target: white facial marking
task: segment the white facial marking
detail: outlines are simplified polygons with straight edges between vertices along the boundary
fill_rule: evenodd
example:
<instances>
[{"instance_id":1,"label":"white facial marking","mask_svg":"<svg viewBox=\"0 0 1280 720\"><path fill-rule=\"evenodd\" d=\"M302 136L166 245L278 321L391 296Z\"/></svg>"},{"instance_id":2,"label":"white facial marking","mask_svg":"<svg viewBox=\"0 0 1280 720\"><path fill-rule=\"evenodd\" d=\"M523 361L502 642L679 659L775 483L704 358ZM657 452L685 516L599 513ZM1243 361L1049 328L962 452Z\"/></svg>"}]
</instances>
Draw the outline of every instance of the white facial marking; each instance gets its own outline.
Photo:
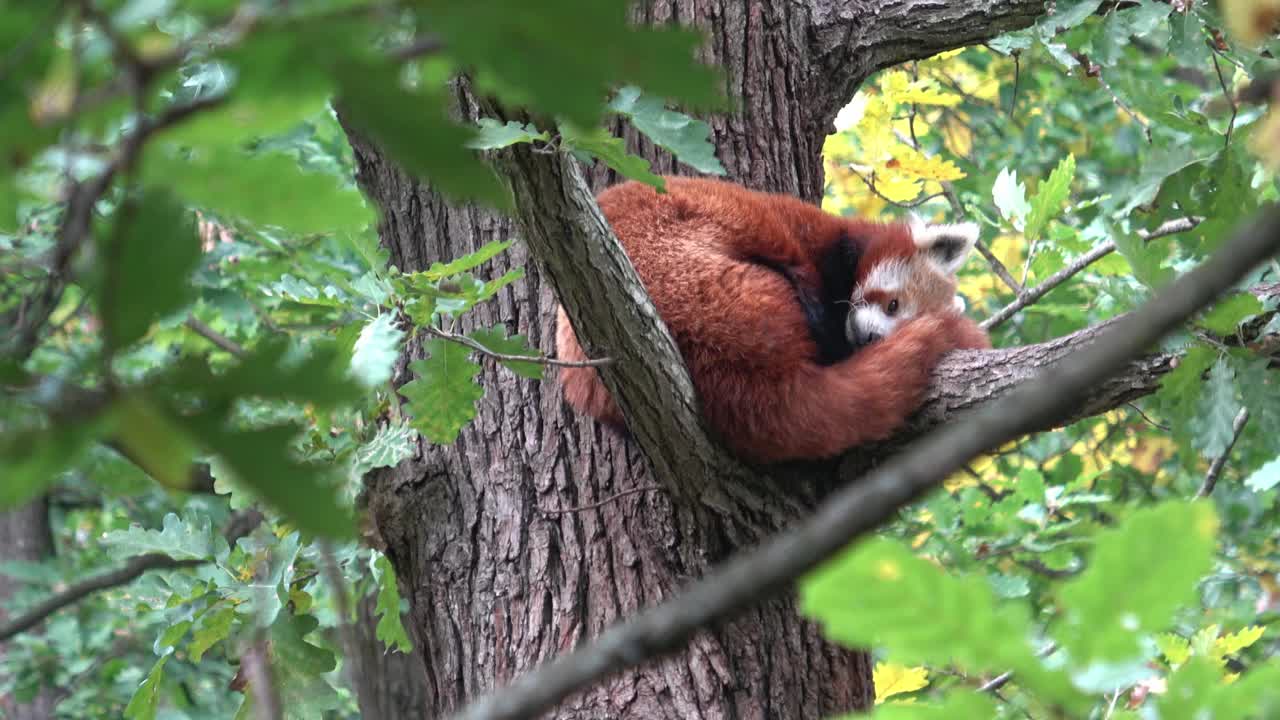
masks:
<instances>
[{"instance_id":1,"label":"white facial marking","mask_svg":"<svg viewBox=\"0 0 1280 720\"><path fill-rule=\"evenodd\" d=\"M887 337L893 330L897 323L897 319L888 317L878 305L870 304L855 307L851 316L852 329L856 332L855 342L873 336L880 338Z\"/></svg>"},{"instance_id":2,"label":"white facial marking","mask_svg":"<svg viewBox=\"0 0 1280 720\"><path fill-rule=\"evenodd\" d=\"M879 264L872 268L868 274L864 284L865 288L864 292L878 291L891 294L900 292L906 284L908 269L907 264L901 260L890 260Z\"/></svg>"}]
</instances>

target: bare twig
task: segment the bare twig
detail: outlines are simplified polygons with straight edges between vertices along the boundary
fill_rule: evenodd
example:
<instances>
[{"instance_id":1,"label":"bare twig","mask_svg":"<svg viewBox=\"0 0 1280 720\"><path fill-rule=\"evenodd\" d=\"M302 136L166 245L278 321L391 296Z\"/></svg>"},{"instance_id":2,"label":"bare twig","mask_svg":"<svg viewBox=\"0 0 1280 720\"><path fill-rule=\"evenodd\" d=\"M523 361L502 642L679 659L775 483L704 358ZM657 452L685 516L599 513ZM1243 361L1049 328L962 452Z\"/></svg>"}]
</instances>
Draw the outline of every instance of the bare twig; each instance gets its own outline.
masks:
<instances>
[{"instance_id":1,"label":"bare twig","mask_svg":"<svg viewBox=\"0 0 1280 720\"><path fill-rule=\"evenodd\" d=\"M1233 420L1232 429L1232 437L1220 455L1212 461L1201 486L1196 494L1197 498L1208 497L1213 491L1234 446L1238 440L1249 418L1249 412L1247 408L1242 408Z\"/></svg>"},{"instance_id":2,"label":"bare twig","mask_svg":"<svg viewBox=\"0 0 1280 720\"><path fill-rule=\"evenodd\" d=\"M190 329L223 350L239 358L244 358L248 354L243 347L223 335L193 315L189 315L184 324Z\"/></svg>"},{"instance_id":3,"label":"bare twig","mask_svg":"<svg viewBox=\"0 0 1280 720\"><path fill-rule=\"evenodd\" d=\"M29 610L0 627L0 643L37 626L49 616L63 608L72 605L97 592L130 583L149 570L188 567L203 564L204 560L177 560L161 554L149 554L133 557L121 568L94 576L73 585L63 591L45 599Z\"/></svg>"},{"instance_id":4,"label":"bare twig","mask_svg":"<svg viewBox=\"0 0 1280 720\"><path fill-rule=\"evenodd\" d=\"M691 586L684 594L600 635L595 641L516 680L512 685L474 703L459 716L468 720L497 720L539 716L569 695L613 673L682 647L693 634L783 591L805 573L930 490L974 456L1071 413L1087 393L1219 295L1280 248L1280 207L1270 206L1203 265L1180 278L1137 311L1113 323L1097 340L962 422L947 424L899 453L871 473L832 495L808 520L741 555Z\"/></svg>"},{"instance_id":5,"label":"bare twig","mask_svg":"<svg viewBox=\"0 0 1280 720\"><path fill-rule=\"evenodd\" d=\"M988 330L1001 324L1025 307L1032 304L1049 292L1086 268L1117 249L1116 242L1109 240L1100 244L1068 265L1052 275L1035 287L1024 291L1013 301L982 322L980 326ZM1195 227L1201 222L1201 218L1189 217L1167 221L1152 231L1138 233L1143 240L1147 241L1189 230Z\"/></svg>"},{"instance_id":6,"label":"bare twig","mask_svg":"<svg viewBox=\"0 0 1280 720\"><path fill-rule=\"evenodd\" d=\"M52 614L97 592L128 584L149 570L191 567L203 564L206 560L188 559L175 559L163 554L148 554L132 557L123 567L88 578L42 601L27 611L0 626L0 643L18 634L36 627ZM258 522L249 523L238 520L243 514L232 515L224 535L231 545L250 531ZM245 513L252 513L260 523L262 516L256 511L250 510Z\"/></svg>"},{"instance_id":7,"label":"bare twig","mask_svg":"<svg viewBox=\"0 0 1280 720\"><path fill-rule=\"evenodd\" d=\"M569 367L598 367L608 364L613 361L609 358L592 359L583 361L568 361L545 357L513 355L495 352L485 347L471 338L432 326L426 326L422 328L430 335L456 343L499 361L508 362L525 362L548 366Z\"/></svg>"},{"instance_id":8,"label":"bare twig","mask_svg":"<svg viewBox=\"0 0 1280 720\"><path fill-rule=\"evenodd\" d=\"M885 202L895 207L903 209L913 209L944 195L942 193L936 193L907 202L896 201L883 194L875 185L874 174L870 178L864 175L850 164L845 167L866 185L868 190Z\"/></svg>"},{"instance_id":9,"label":"bare twig","mask_svg":"<svg viewBox=\"0 0 1280 720\"><path fill-rule=\"evenodd\" d=\"M995 693L1005 685L1013 678L1013 671L1006 671L980 686L977 692L988 692ZM1050 643L1037 653L1037 657L1044 658L1054 653L1057 649L1056 643Z\"/></svg>"},{"instance_id":10,"label":"bare twig","mask_svg":"<svg viewBox=\"0 0 1280 720\"><path fill-rule=\"evenodd\" d=\"M1239 108L1238 104L1231 90L1229 89L1218 59L1218 53L1215 49L1211 58L1225 98L1230 103L1231 111L1231 115L1226 129L1224 147L1229 147L1235 122L1238 114Z\"/></svg>"},{"instance_id":11,"label":"bare twig","mask_svg":"<svg viewBox=\"0 0 1280 720\"><path fill-rule=\"evenodd\" d=\"M980 254L984 257L995 274L1018 296L1024 292L1024 286L1013 278L1007 267L990 249L980 238L975 244ZM940 184L944 196L950 205L957 220L968 215L953 182L943 180Z\"/></svg>"}]
</instances>

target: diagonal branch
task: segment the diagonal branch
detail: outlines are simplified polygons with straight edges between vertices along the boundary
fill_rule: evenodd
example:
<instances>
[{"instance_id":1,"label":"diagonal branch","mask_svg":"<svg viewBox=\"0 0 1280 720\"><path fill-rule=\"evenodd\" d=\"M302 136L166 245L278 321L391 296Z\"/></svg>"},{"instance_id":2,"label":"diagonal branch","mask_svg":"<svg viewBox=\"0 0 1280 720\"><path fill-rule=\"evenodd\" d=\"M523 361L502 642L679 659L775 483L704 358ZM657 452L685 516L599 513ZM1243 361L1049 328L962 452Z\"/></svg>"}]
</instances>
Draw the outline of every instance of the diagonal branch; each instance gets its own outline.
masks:
<instances>
[{"instance_id":1,"label":"diagonal branch","mask_svg":"<svg viewBox=\"0 0 1280 720\"><path fill-rule=\"evenodd\" d=\"M900 508L922 496L976 455L1080 411L1080 400L1193 314L1213 301L1252 268L1280 250L1280 208L1270 205L1256 222L1241 231L1205 264L1181 278L1139 310L1112 323L1095 340L960 423L949 423L892 458L877 470L833 495L811 518L794 529L767 540L757 549L739 556L689 588L684 594L602 634L597 640L526 675L508 687L472 705L460 715L467 720L496 720L537 716L575 692L616 672L678 649L696 632L786 590L793 582L854 539L893 517Z\"/></svg>"},{"instance_id":2,"label":"diagonal branch","mask_svg":"<svg viewBox=\"0 0 1280 720\"><path fill-rule=\"evenodd\" d=\"M203 559L176 559L160 553L133 556L122 567L87 578L43 600L25 612L0 626L0 643L16 635L37 626L54 613L66 607L73 605L98 592L128 584L150 570L192 567L206 563ZM232 516L223 535L233 546L237 540L251 532L264 517L255 510L247 510Z\"/></svg>"},{"instance_id":3,"label":"diagonal branch","mask_svg":"<svg viewBox=\"0 0 1280 720\"><path fill-rule=\"evenodd\" d=\"M628 426L650 461L657 479L673 491L694 492L708 481L754 477L708 435L700 417L693 385L676 345L658 315L630 261L602 215L575 159L564 153L541 153L521 144L495 156L495 164L512 188L521 235L547 272L588 356L609 356L613 361L600 367L601 377L627 418Z\"/></svg>"},{"instance_id":4,"label":"diagonal branch","mask_svg":"<svg viewBox=\"0 0 1280 720\"><path fill-rule=\"evenodd\" d=\"M878 70L912 60L924 59L944 51L985 42L1006 33L1028 27L1046 12L1046 0L885 0L874 3L841 0L837 2L815 2L811 4L811 73L823 117L829 122L848 100L862 81Z\"/></svg>"}]
</instances>

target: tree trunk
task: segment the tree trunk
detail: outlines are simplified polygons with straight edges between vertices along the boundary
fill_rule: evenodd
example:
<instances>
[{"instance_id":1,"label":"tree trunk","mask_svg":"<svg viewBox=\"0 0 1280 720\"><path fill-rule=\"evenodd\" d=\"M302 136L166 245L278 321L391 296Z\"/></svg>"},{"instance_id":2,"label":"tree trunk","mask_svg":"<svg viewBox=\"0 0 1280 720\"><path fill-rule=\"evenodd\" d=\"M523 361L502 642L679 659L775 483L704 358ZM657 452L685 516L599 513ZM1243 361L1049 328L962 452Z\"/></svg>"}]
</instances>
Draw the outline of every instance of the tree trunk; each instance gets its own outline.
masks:
<instances>
[{"instance_id":1,"label":"tree trunk","mask_svg":"<svg viewBox=\"0 0 1280 720\"><path fill-rule=\"evenodd\" d=\"M361 686L356 690L361 717L370 719L383 718L398 720L419 720L426 717L427 700L422 654L418 645L411 653L389 652L375 635L378 618L376 613L377 593L371 593L358 602L355 628L357 657L348 660L358 664ZM407 627L411 619L406 615L401 618Z\"/></svg>"},{"instance_id":2,"label":"tree trunk","mask_svg":"<svg viewBox=\"0 0 1280 720\"><path fill-rule=\"evenodd\" d=\"M426 661L427 717L441 717L644 608L663 601L724 557L808 512L817 494L812 487L784 486L738 495L721 493L713 510L659 487L637 445L615 432L573 415L562 401L553 373L543 382L522 380L486 361L477 418L450 447L423 445L418 457L367 478L368 507L411 606L411 632ZM637 22L695 24L708 32L701 59L721 68L739 110L731 116L709 118L713 141L730 178L753 188L783 192L819 203L823 187L822 144L837 111L867 75L881 67L987 38L1029 24L1043 9L1043 0L894 0L883 3L678 1L640 4ZM631 670L566 701L547 718L819 718L872 705L870 657L830 645L798 613L790 595L700 633L682 653ZM407 273L517 235L512 221L484 209L450 206L439 194L405 174L354 128L348 127L361 188L382 207L381 237L395 265ZM555 298L549 280L520 243L480 272L495 277L513 266L526 266L527 277L463 319L463 329L501 325L553 355ZM629 129L620 128L632 150L652 161L655 172L680 174L688 170ZM586 170L596 192L617 179L599 166ZM477 106L460 84L457 97L463 119L474 120ZM408 381L406 366L420 351L413 347L398 365L396 383Z\"/></svg>"},{"instance_id":3,"label":"tree trunk","mask_svg":"<svg viewBox=\"0 0 1280 720\"><path fill-rule=\"evenodd\" d=\"M0 513L0 562L12 561L39 562L52 556L54 552L53 539L49 523L47 498L42 497L24 506ZM54 716L55 696L54 688L45 687L29 702L19 703L14 697L0 696L0 716L12 720L48 720ZM0 573L0 607L18 588L16 581ZM0 608L0 623L5 619L6 614ZM5 651L0 644L0 654Z\"/></svg>"}]
</instances>

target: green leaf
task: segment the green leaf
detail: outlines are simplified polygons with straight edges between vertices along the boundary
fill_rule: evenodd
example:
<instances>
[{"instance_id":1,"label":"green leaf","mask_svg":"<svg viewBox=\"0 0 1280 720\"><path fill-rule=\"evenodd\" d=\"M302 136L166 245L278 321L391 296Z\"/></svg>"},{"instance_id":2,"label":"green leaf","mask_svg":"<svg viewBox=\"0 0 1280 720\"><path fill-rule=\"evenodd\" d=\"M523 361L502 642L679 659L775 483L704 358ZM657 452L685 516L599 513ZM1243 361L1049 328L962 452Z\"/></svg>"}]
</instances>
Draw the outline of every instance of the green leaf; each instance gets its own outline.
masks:
<instances>
[{"instance_id":1,"label":"green leaf","mask_svg":"<svg viewBox=\"0 0 1280 720\"><path fill-rule=\"evenodd\" d=\"M395 316L389 312L375 318L362 329L354 347L351 363L352 371L356 378L367 387L379 387L390 380L394 365L399 353L400 344L404 336L404 332L395 326Z\"/></svg>"},{"instance_id":2,"label":"green leaf","mask_svg":"<svg viewBox=\"0 0 1280 720\"><path fill-rule=\"evenodd\" d=\"M99 287L99 301L108 349L113 350L127 346L143 336L156 319L180 308L190 300L192 287L189 276L200 256L200 248L191 215L166 190L148 189L120 209L110 239L100 246L99 257L104 266Z\"/></svg>"},{"instance_id":3,"label":"green leaf","mask_svg":"<svg viewBox=\"0 0 1280 720\"><path fill-rule=\"evenodd\" d=\"M246 488L277 509L301 529L325 537L350 537L354 532L354 523L350 510L339 503L330 468L304 464L293 458L291 448L299 429L292 425L278 425L245 430L227 429L216 419L205 416L183 417L184 422L222 462L221 471L231 474L237 487Z\"/></svg>"},{"instance_id":4,"label":"green leaf","mask_svg":"<svg viewBox=\"0 0 1280 720\"><path fill-rule=\"evenodd\" d=\"M0 435L0 479L0 510L16 507L30 501L56 480L63 471L77 464L104 429L105 423L96 416L80 421L66 422L45 430L19 431L8 430Z\"/></svg>"},{"instance_id":5,"label":"green leaf","mask_svg":"<svg viewBox=\"0 0 1280 720\"><path fill-rule=\"evenodd\" d=\"M1054 636L1069 655L1073 666L1080 667L1141 659L1143 639L1168 626L1176 610L1194 601L1197 581L1210 570L1218 521L1211 506L1201 503L1177 502L1137 510L1119 527L1099 533L1086 571L1063 586L1058 594L1063 608L1062 620L1054 629Z\"/></svg>"},{"instance_id":6,"label":"green leaf","mask_svg":"<svg viewBox=\"0 0 1280 720\"><path fill-rule=\"evenodd\" d=\"M234 606L226 605L215 610L211 610L203 616L199 625L195 630L188 646L188 651L193 662L200 662L205 652L221 641L228 637L236 617L236 612Z\"/></svg>"},{"instance_id":7,"label":"green leaf","mask_svg":"<svg viewBox=\"0 0 1280 720\"><path fill-rule=\"evenodd\" d=\"M408 277L420 276L430 281L437 281L463 273L479 266L508 249L512 245L511 241L495 241L486 244L474 252L455 259L447 263L434 262L427 270L420 273L415 273Z\"/></svg>"},{"instance_id":8,"label":"green leaf","mask_svg":"<svg viewBox=\"0 0 1280 720\"><path fill-rule=\"evenodd\" d=\"M279 615L271 627L271 662L275 683L284 717L290 720L304 720L325 717L327 711L337 708L342 698L323 676L335 669L337 664L333 653L306 640L306 636L318 628L318 621L311 615L294 615L286 612Z\"/></svg>"},{"instance_id":9,"label":"green leaf","mask_svg":"<svg viewBox=\"0 0 1280 720\"><path fill-rule=\"evenodd\" d=\"M490 150L504 148L515 144L549 140L549 134L544 131L540 132L530 123L524 124L514 121L509 121L503 125L493 118L480 118L479 123L479 130L475 136L467 142L467 147L478 150Z\"/></svg>"},{"instance_id":10,"label":"green leaf","mask_svg":"<svg viewBox=\"0 0 1280 720\"><path fill-rule=\"evenodd\" d=\"M1054 12L1046 20L1041 21L1051 35L1064 30L1072 28L1082 23L1095 13L1101 4L1101 0L1069 0L1057 3Z\"/></svg>"},{"instance_id":11,"label":"green leaf","mask_svg":"<svg viewBox=\"0 0 1280 720\"><path fill-rule=\"evenodd\" d=\"M572 126L566 125L561 128L564 145L571 150L576 150L598 159L612 169L625 177L651 185L661 191L666 190L663 178L651 172L649 162L641 157L628 153L623 139L611 135L607 132L597 128L585 131L576 130Z\"/></svg>"},{"instance_id":12,"label":"green leaf","mask_svg":"<svg viewBox=\"0 0 1280 720\"><path fill-rule=\"evenodd\" d=\"M1202 345L1195 345L1179 361L1178 366L1164 378L1157 396L1163 411L1174 423L1175 427L1188 426L1195 412L1195 408L1202 386L1202 376L1214 363L1218 356L1216 352Z\"/></svg>"},{"instance_id":13,"label":"green leaf","mask_svg":"<svg viewBox=\"0 0 1280 720\"><path fill-rule=\"evenodd\" d=\"M819 621L825 636L849 647L879 646L899 663L955 664L972 671L1035 667L1037 663L1029 646L1032 627L1023 605L997 605L989 584L982 577L952 576L896 543L879 539L861 543L804 578L800 586L802 613Z\"/></svg>"},{"instance_id":14,"label":"green leaf","mask_svg":"<svg viewBox=\"0 0 1280 720\"><path fill-rule=\"evenodd\" d=\"M228 552L226 541L212 530L210 518L203 514L194 514L185 520L181 519L175 514L169 513L163 518L163 530L149 530L135 525L126 530L112 531L104 534L101 541L104 546L117 549L122 557L150 554L161 554L179 560L209 560Z\"/></svg>"},{"instance_id":15,"label":"green leaf","mask_svg":"<svg viewBox=\"0 0 1280 720\"><path fill-rule=\"evenodd\" d=\"M992 698L971 691L957 690L948 693L942 702L938 704L888 702L876 707L871 716L872 720L987 720L1001 716ZM866 715L844 716L849 720L866 717Z\"/></svg>"},{"instance_id":16,"label":"green leaf","mask_svg":"<svg viewBox=\"0 0 1280 720\"><path fill-rule=\"evenodd\" d=\"M723 176L727 172L715 155L715 149L710 140L710 128L706 123L667 109L661 99L644 94L636 87L623 87L608 106L612 111L628 117L633 126L656 144L674 154L679 161L703 173Z\"/></svg>"},{"instance_id":17,"label":"green leaf","mask_svg":"<svg viewBox=\"0 0 1280 720\"><path fill-rule=\"evenodd\" d=\"M168 385L180 390L200 392L208 398L227 402L247 397L270 400L308 403L320 408L329 409L360 400L366 391L350 377L351 360L334 341L326 340L313 341L305 350L282 338L267 338L235 365L220 374L213 374L206 366L193 362L187 363L166 379Z\"/></svg>"},{"instance_id":18,"label":"green leaf","mask_svg":"<svg viewBox=\"0 0 1280 720\"><path fill-rule=\"evenodd\" d=\"M1220 336L1229 336L1235 333L1239 325L1245 320L1264 311L1262 303L1252 294L1245 292L1236 294L1215 304L1200 320L1200 324Z\"/></svg>"},{"instance_id":19,"label":"green leaf","mask_svg":"<svg viewBox=\"0 0 1280 720\"><path fill-rule=\"evenodd\" d=\"M375 630L376 636L388 650L394 649L406 653L411 652L413 647L401 620L401 600L393 567L386 556L379 554L375 563L375 571L378 588L377 602L375 610L379 618Z\"/></svg>"},{"instance_id":20,"label":"green leaf","mask_svg":"<svg viewBox=\"0 0 1280 720\"><path fill-rule=\"evenodd\" d=\"M997 176L992 188L993 199L1002 216L1016 228L1021 228L1031 208L1025 197L1025 186L1017 180L1017 172L1003 168Z\"/></svg>"},{"instance_id":21,"label":"green leaf","mask_svg":"<svg viewBox=\"0 0 1280 720\"><path fill-rule=\"evenodd\" d=\"M1035 241L1050 221L1060 213L1070 193L1070 187L1074 178L1076 165L1074 155L1069 155L1061 161L1050 175L1039 187L1035 196L1031 199L1024 234L1028 242Z\"/></svg>"},{"instance_id":22,"label":"green leaf","mask_svg":"<svg viewBox=\"0 0 1280 720\"><path fill-rule=\"evenodd\" d=\"M522 335L506 336L505 329L499 326L475 331L470 334L470 338L492 352L501 354L531 357L542 357L539 352L529 347L527 339ZM521 377L538 380L543 378L543 367L540 363L501 360L500 362Z\"/></svg>"},{"instance_id":23,"label":"green leaf","mask_svg":"<svg viewBox=\"0 0 1280 720\"><path fill-rule=\"evenodd\" d=\"M1240 408L1240 403L1236 400L1235 372L1226 358L1219 358L1212 367L1200 393L1196 412L1190 427L1193 434L1193 445L1210 458L1216 458L1224 453L1234 434L1233 427L1234 419Z\"/></svg>"},{"instance_id":24,"label":"green leaf","mask_svg":"<svg viewBox=\"0 0 1280 720\"><path fill-rule=\"evenodd\" d=\"M510 204L509 194L491 170L466 145L476 135L473 131L450 122L445 115L446 100L443 95L414 95L400 88L397 71L392 67L370 64L345 67L340 73L340 106L348 122L370 136L403 169L421 178L430 180L432 186L457 199L474 199L502 209Z\"/></svg>"},{"instance_id":25,"label":"green leaf","mask_svg":"<svg viewBox=\"0 0 1280 720\"><path fill-rule=\"evenodd\" d=\"M1207 153L1186 145L1174 145L1170 147L1155 147L1146 159L1133 186L1122 196L1125 200L1124 204L1112 214L1115 218L1127 217L1134 209L1148 204L1155 200L1161 187L1168 178L1185 169L1205 162L1213 158L1216 151Z\"/></svg>"},{"instance_id":26,"label":"green leaf","mask_svg":"<svg viewBox=\"0 0 1280 720\"><path fill-rule=\"evenodd\" d=\"M659 96L675 98L707 106L720 104L713 71L695 60L696 49L703 41L699 34L684 29L660 28L630 23L626 0L601 0L584 4L575 0L545 0L532 6L495 0L433 4L420 18L460 65L474 68L473 76L483 91L495 93L509 104L528 106L547 116L562 117L581 127L593 126L599 120L608 88L633 83ZM567 28L583 29L567 41L562 32Z\"/></svg>"},{"instance_id":27,"label":"green leaf","mask_svg":"<svg viewBox=\"0 0 1280 720\"><path fill-rule=\"evenodd\" d=\"M475 417L475 403L483 396L483 390L474 380L481 367L469 360L471 350L461 345L440 339L433 339L424 344L424 348L429 354L428 358L413 362L410 367L417 378L400 388L400 392L410 403L407 409L413 416L411 426L433 443L452 443L460 430Z\"/></svg>"},{"instance_id":28,"label":"green leaf","mask_svg":"<svg viewBox=\"0 0 1280 720\"><path fill-rule=\"evenodd\" d=\"M344 186L338 178L328 174L300 170L297 160L277 152L248 153L232 145L196 147L186 151L170 150L158 146L149 148L144 158L143 177L152 185L163 184L190 204L225 215L245 219L258 226L276 226L297 234L358 232L373 222L374 214L357 190Z\"/></svg>"},{"instance_id":29,"label":"green leaf","mask_svg":"<svg viewBox=\"0 0 1280 720\"><path fill-rule=\"evenodd\" d=\"M156 662L130 700L124 711L123 717L127 720L155 720L160 699L161 684L163 677L163 669L171 655L164 655Z\"/></svg>"},{"instance_id":30,"label":"green leaf","mask_svg":"<svg viewBox=\"0 0 1280 720\"><path fill-rule=\"evenodd\" d=\"M191 468L196 452L195 443L171 419L169 414L141 393L133 393L120 399L114 408L117 418L115 438L124 452L149 476L166 487L184 489L189 487L192 475Z\"/></svg>"},{"instance_id":31,"label":"green leaf","mask_svg":"<svg viewBox=\"0 0 1280 720\"><path fill-rule=\"evenodd\" d=\"M1109 230L1121 255L1128 261L1136 278L1149 288L1158 288L1168 283L1173 277L1173 270L1162 265L1166 252L1163 246L1148 243L1135 233L1122 232L1108 225Z\"/></svg>"},{"instance_id":32,"label":"green leaf","mask_svg":"<svg viewBox=\"0 0 1280 720\"><path fill-rule=\"evenodd\" d=\"M1254 492L1265 492L1274 488L1280 484L1280 455L1262 466L1257 470L1245 481L1245 485Z\"/></svg>"},{"instance_id":33,"label":"green leaf","mask_svg":"<svg viewBox=\"0 0 1280 720\"><path fill-rule=\"evenodd\" d=\"M357 449L353 465L353 474L360 477L372 469L382 467L392 467L415 453L417 435L409 425L400 423L383 425L369 442Z\"/></svg>"},{"instance_id":34,"label":"green leaf","mask_svg":"<svg viewBox=\"0 0 1280 720\"><path fill-rule=\"evenodd\" d=\"M1265 357L1232 357L1238 387L1242 389L1243 402L1250 412L1248 427L1256 430L1255 439L1265 441L1258 449L1266 452L1280 452L1280 374L1270 369L1270 360Z\"/></svg>"},{"instance_id":35,"label":"green leaf","mask_svg":"<svg viewBox=\"0 0 1280 720\"><path fill-rule=\"evenodd\" d=\"M1211 660L1201 657L1193 657L1169 677L1167 692L1159 696L1156 703L1160 720L1199 720L1205 718L1216 720L1240 720L1275 717L1280 710L1280 665L1273 661L1252 668L1236 681L1227 685L1222 682L1222 673Z\"/></svg>"}]
</instances>

